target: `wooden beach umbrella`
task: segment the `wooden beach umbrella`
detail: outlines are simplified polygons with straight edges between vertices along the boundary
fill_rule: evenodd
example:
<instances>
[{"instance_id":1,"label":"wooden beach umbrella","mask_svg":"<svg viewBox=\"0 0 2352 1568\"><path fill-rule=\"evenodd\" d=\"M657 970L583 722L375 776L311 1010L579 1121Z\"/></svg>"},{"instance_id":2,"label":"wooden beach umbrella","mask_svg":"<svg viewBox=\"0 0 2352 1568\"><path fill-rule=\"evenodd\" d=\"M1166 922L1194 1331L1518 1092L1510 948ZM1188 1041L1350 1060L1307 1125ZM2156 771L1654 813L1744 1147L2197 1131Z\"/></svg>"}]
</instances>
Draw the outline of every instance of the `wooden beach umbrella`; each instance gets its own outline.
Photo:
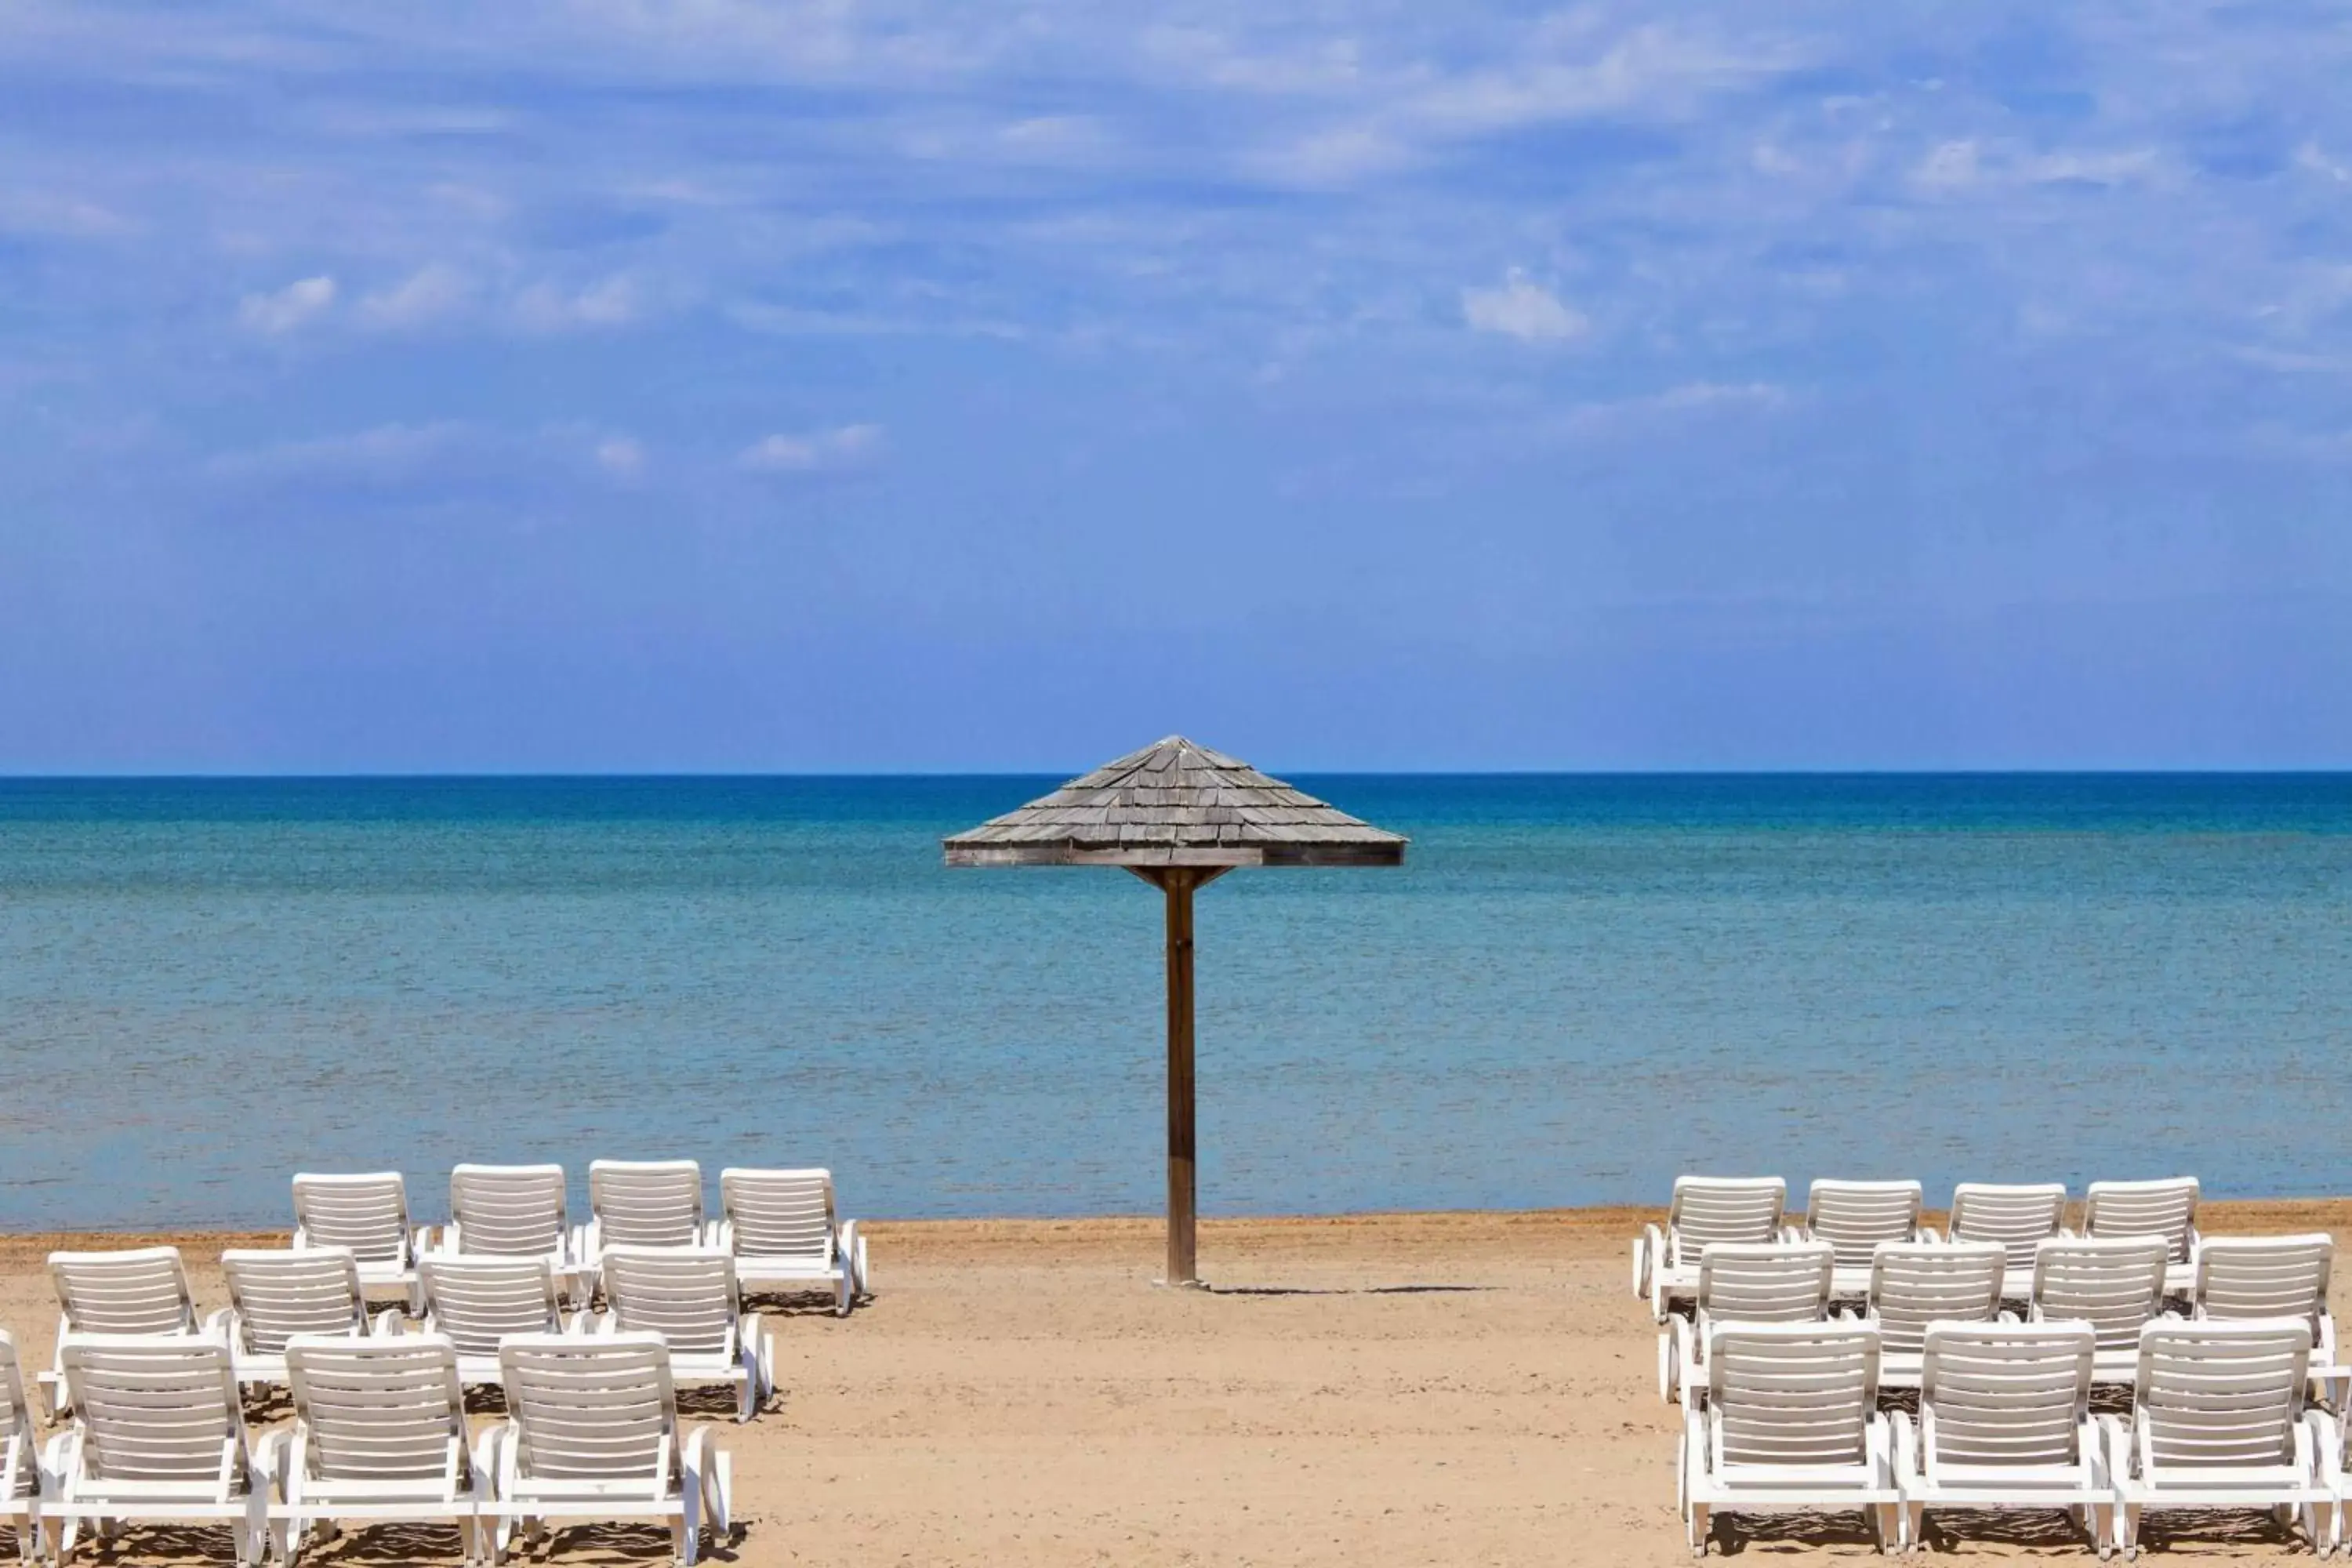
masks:
<instances>
[{"instance_id":1,"label":"wooden beach umbrella","mask_svg":"<svg viewBox=\"0 0 2352 1568\"><path fill-rule=\"evenodd\" d=\"M1164 890L1166 922L1168 1098L1168 1283L1196 1284L1195 1219L1193 892L1227 871L1241 867L1393 866L1402 863L1406 838L1371 826L1241 762L1172 735L1070 782L1046 796L943 841L948 866L1096 865L1123 868Z\"/></svg>"}]
</instances>

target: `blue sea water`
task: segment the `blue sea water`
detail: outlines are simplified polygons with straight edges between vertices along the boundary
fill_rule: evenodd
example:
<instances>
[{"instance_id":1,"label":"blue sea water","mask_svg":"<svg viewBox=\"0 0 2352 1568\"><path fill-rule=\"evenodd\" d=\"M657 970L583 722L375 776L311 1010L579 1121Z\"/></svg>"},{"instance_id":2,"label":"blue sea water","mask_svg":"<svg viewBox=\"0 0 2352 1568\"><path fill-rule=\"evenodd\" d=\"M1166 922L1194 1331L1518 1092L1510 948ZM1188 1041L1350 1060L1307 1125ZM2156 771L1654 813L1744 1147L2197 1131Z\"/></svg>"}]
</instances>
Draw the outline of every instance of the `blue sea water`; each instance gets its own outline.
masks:
<instances>
[{"instance_id":1,"label":"blue sea water","mask_svg":"<svg viewBox=\"0 0 2352 1568\"><path fill-rule=\"evenodd\" d=\"M1160 1200L1162 1088L1160 904L1156 891L1111 869L945 870L937 839L1050 788L1049 777L0 782L0 1229L283 1224L293 1169L404 1168L422 1218L438 1215L455 1161L561 1159L575 1177L598 1155L834 1165L853 1212L890 1216L1153 1212ZM1300 777L1298 784L1414 840L1401 870L1244 870L1200 895L1202 1205L1219 1214L1654 1202L1679 1169L1922 1177L1938 1202L1955 1179L2085 1179L2196 1172L2216 1195L2352 1190L2352 775Z\"/></svg>"}]
</instances>

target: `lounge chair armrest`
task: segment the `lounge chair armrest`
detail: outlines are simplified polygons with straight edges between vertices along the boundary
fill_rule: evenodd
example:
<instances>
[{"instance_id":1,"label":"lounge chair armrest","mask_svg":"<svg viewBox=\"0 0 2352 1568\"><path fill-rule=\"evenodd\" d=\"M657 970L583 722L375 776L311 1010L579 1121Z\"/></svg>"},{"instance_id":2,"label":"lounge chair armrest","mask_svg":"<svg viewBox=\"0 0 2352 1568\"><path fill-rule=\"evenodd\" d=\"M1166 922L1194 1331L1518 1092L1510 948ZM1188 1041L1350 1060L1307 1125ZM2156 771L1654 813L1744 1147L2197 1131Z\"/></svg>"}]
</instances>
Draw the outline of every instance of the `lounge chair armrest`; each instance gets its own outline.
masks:
<instances>
[{"instance_id":1,"label":"lounge chair armrest","mask_svg":"<svg viewBox=\"0 0 2352 1568\"><path fill-rule=\"evenodd\" d=\"M2110 1485L2119 1485L2136 1472L2132 1463L2130 1429L2123 1417L2114 1415L2101 1415L2093 1418L2105 1450L2107 1472Z\"/></svg>"},{"instance_id":2,"label":"lounge chair armrest","mask_svg":"<svg viewBox=\"0 0 2352 1568\"><path fill-rule=\"evenodd\" d=\"M293 1229L289 1244L290 1249L299 1251L310 1249L311 1245L306 1227L298 1222Z\"/></svg>"},{"instance_id":3,"label":"lounge chair armrest","mask_svg":"<svg viewBox=\"0 0 2352 1568\"><path fill-rule=\"evenodd\" d=\"M1921 1459L1918 1431L1909 1412L1898 1409L1885 1414L1892 1438L1894 1465L1897 1486L1907 1495L1921 1478Z\"/></svg>"},{"instance_id":4,"label":"lounge chair armrest","mask_svg":"<svg viewBox=\"0 0 2352 1568\"><path fill-rule=\"evenodd\" d=\"M1783 1224L1780 1228L1779 1238L1784 1244L1795 1244L1801 1243L1808 1239L1805 1226L1801 1226Z\"/></svg>"},{"instance_id":5,"label":"lounge chair armrest","mask_svg":"<svg viewBox=\"0 0 2352 1568\"><path fill-rule=\"evenodd\" d=\"M2000 1324L2008 1325L2018 1325L2022 1321L2014 1310L2004 1309L1996 1313L1995 1321Z\"/></svg>"},{"instance_id":6,"label":"lounge chair armrest","mask_svg":"<svg viewBox=\"0 0 2352 1568\"><path fill-rule=\"evenodd\" d=\"M1931 1244L1940 1244L1946 1242L1948 1238L1944 1232L1937 1226L1923 1224L1918 1227L1917 1239L1922 1242Z\"/></svg>"},{"instance_id":7,"label":"lounge chair armrest","mask_svg":"<svg viewBox=\"0 0 2352 1568\"><path fill-rule=\"evenodd\" d=\"M2320 1411L2306 1409L2304 1418L2312 1427L2315 1445L2315 1460L2318 1479L2325 1484L2335 1485L2341 1479L2344 1461L2343 1439L2339 1421Z\"/></svg>"},{"instance_id":8,"label":"lounge chair armrest","mask_svg":"<svg viewBox=\"0 0 2352 1568\"><path fill-rule=\"evenodd\" d=\"M233 1308L220 1308L206 1315L200 1322L199 1332L203 1337L220 1340L235 1347L239 1342L236 1313Z\"/></svg>"},{"instance_id":9,"label":"lounge chair armrest","mask_svg":"<svg viewBox=\"0 0 2352 1568\"><path fill-rule=\"evenodd\" d=\"M373 1321L373 1331L376 1334L385 1336L398 1336L405 1333L406 1322L404 1314L397 1308L386 1307L378 1312Z\"/></svg>"},{"instance_id":10,"label":"lounge chair armrest","mask_svg":"<svg viewBox=\"0 0 2352 1568\"><path fill-rule=\"evenodd\" d=\"M1649 1294L1650 1272L1656 1261L1664 1258L1664 1236L1658 1224L1644 1224L1640 1235L1633 1239L1632 1249L1633 1291L1637 1298Z\"/></svg>"},{"instance_id":11,"label":"lounge chair armrest","mask_svg":"<svg viewBox=\"0 0 2352 1568\"><path fill-rule=\"evenodd\" d=\"M567 1327L567 1331L574 1335L584 1337L609 1335L617 1331L617 1317L612 1313L583 1310L574 1314Z\"/></svg>"},{"instance_id":12,"label":"lounge chair armrest","mask_svg":"<svg viewBox=\"0 0 2352 1568\"><path fill-rule=\"evenodd\" d=\"M1865 1428L1865 1445L1875 1485L1891 1488L1895 1483L1892 1430L1885 1412L1874 1412L1867 1417Z\"/></svg>"}]
</instances>

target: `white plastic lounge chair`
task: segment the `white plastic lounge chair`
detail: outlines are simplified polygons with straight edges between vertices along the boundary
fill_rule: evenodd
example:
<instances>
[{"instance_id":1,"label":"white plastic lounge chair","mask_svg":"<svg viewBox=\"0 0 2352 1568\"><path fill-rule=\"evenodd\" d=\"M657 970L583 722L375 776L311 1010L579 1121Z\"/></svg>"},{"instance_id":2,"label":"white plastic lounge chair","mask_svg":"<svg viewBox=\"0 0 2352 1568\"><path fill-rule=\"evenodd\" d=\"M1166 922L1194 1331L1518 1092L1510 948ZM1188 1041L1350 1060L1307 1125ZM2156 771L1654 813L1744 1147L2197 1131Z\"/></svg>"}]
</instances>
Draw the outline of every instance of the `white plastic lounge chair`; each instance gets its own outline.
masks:
<instances>
[{"instance_id":1,"label":"white plastic lounge chair","mask_svg":"<svg viewBox=\"0 0 2352 1568\"><path fill-rule=\"evenodd\" d=\"M490 1436L497 1479L492 1562L497 1563L519 1524L538 1534L551 1520L655 1517L670 1521L677 1563L690 1568L698 1552L698 1526L707 1520L716 1535L730 1528L730 1461L702 1426L685 1430L678 1420L667 1347L656 1333L602 1336L520 1336L508 1340L501 1352L504 1387L511 1417Z\"/></svg>"},{"instance_id":2,"label":"white plastic lounge chair","mask_svg":"<svg viewBox=\"0 0 2352 1568\"><path fill-rule=\"evenodd\" d=\"M2031 1287L2035 1248L2041 1241L2063 1236L2067 1191L2063 1184L2002 1185L1963 1182L1955 1187L1944 1233L1949 1240L1995 1242L2005 1248L2004 1288L2011 1299L2023 1300Z\"/></svg>"},{"instance_id":3,"label":"white plastic lounge chair","mask_svg":"<svg viewBox=\"0 0 2352 1568\"><path fill-rule=\"evenodd\" d=\"M1881 1333L1880 1388L1910 1389L1920 1387L1926 1339L1931 1323L1976 1324L1991 1322L1999 1312L2005 1266L2005 1249L1990 1242L1920 1243L1882 1243L1876 1251L1865 1298L1864 1319Z\"/></svg>"},{"instance_id":4,"label":"white plastic lounge chair","mask_svg":"<svg viewBox=\"0 0 2352 1568\"><path fill-rule=\"evenodd\" d=\"M296 1417L290 1433L274 1433L265 1453L278 1499L267 1508L270 1542L280 1562L291 1568L307 1544L349 1521L445 1521L457 1525L468 1563L483 1558L479 1510L488 1494L490 1476L469 1445L456 1348L440 1335L415 1334L366 1339L296 1336L283 1352Z\"/></svg>"},{"instance_id":5,"label":"white plastic lounge chair","mask_svg":"<svg viewBox=\"0 0 2352 1568\"><path fill-rule=\"evenodd\" d=\"M1792 1510L1859 1509L1865 1511L1881 1551L1894 1551L1901 1542L1899 1498L1893 1473L1891 1428L1875 1408L1879 1335L1866 1324L1727 1324L1715 1329L1706 1354L1708 1384L1705 1405L1686 1400L1678 1489L1691 1549L1703 1557L1714 1516Z\"/></svg>"},{"instance_id":6,"label":"white plastic lounge chair","mask_svg":"<svg viewBox=\"0 0 2352 1568\"><path fill-rule=\"evenodd\" d=\"M403 1176L397 1172L345 1174L298 1173L291 1179L296 1221L292 1245L298 1251L320 1246L348 1248L357 1262L364 1293L373 1297L397 1295L411 1310L420 1310L415 1262L425 1245L425 1228L412 1225Z\"/></svg>"},{"instance_id":7,"label":"white plastic lounge chair","mask_svg":"<svg viewBox=\"0 0 2352 1568\"><path fill-rule=\"evenodd\" d=\"M2333 1536L2336 1498L2319 1457L2331 1431L2305 1405L2312 1329L2302 1320L2273 1319L2222 1322L2154 1321L2143 1329L2132 1415L2102 1417L2112 1478L2121 1506L2116 1542L2128 1555L2136 1552L2143 1512L2152 1509L2272 1509L2282 1524L2299 1518L2315 1547L2326 1551Z\"/></svg>"},{"instance_id":8,"label":"white plastic lounge chair","mask_svg":"<svg viewBox=\"0 0 2352 1568\"><path fill-rule=\"evenodd\" d=\"M227 1346L196 1335L165 1336L93 1334L77 1336L63 1348L64 1373L76 1416L72 1427L52 1438L45 1461L52 1489L41 1506L42 1526L52 1562L62 1563L71 1552L83 1521L105 1538L124 1523L172 1521L228 1524L239 1563L258 1563L268 1489L243 1421Z\"/></svg>"},{"instance_id":9,"label":"white plastic lounge chair","mask_svg":"<svg viewBox=\"0 0 2352 1568\"><path fill-rule=\"evenodd\" d=\"M2038 1322L2088 1321L2097 1336L2094 1381L2107 1384L2130 1383L2137 1376L2140 1355L2139 1330L2160 1313L2165 1287L2166 1246L2161 1237L2144 1236L2112 1239L2066 1238L2044 1241L2038 1246L2031 1297L2031 1321Z\"/></svg>"},{"instance_id":10,"label":"white plastic lounge chair","mask_svg":"<svg viewBox=\"0 0 2352 1568\"><path fill-rule=\"evenodd\" d=\"M2105 1559L2113 1549L2113 1495L2104 1437L2088 1413L2096 1339L2087 1323L2022 1324L1936 1323L1925 1334L1916 1426L1905 1411L1893 1414L1897 1482L1906 1504L1905 1538L1915 1551L1923 1543L1926 1511L1931 1508L2066 1510Z\"/></svg>"},{"instance_id":11,"label":"white plastic lounge chair","mask_svg":"<svg viewBox=\"0 0 2352 1568\"><path fill-rule=\"evenodd\" d=\"M1659 1336L1659 1374L1662 1397L1667 1400L1703 1398L1707 1385L1704 1352L1712 1329L1724 1323L1816 1322L1827 1320L1832 1288L1834 1253L1827 1243L1776 1243L1769 1244L1713 1244L1703 1249L1693 1319L1671 1316Z\"/></svg>"},{"instance_id":12,"label":"white plastic lounge chair","mask_svg":"<svg viewBox=\"0 0 2352 1568\"><path fill-rule=\"evenodd\" d=\"M463 1384L477 1386L495 1384L499 1381L499 1350L503 1340L511 1335L561 1333L563 1330L562 1310L552 1272L546 1258L446 1257L429 1253L420 1261L420 1279L425 1306L423 1331L446 1337L457 1350ZM399 1332L397 1321L384 1325Z\"/></svg>"},{"instance_id":13,"label":"white plastic lounge chair","mask_svg":"<svg viewBox=\"0 0 2352 1568\"><path fill-rule=\"evenodd\" d=\"M1837 1273L1832 1290L1842 1300L1857 1300L1868 1289L1874 1251L1881 1243L1908 1243L1920 1239L1921 1184L1916 1181L1858 1181L1818 1179L1810 1185L1805 1223L1799 1234L1811 1240L1829 1243L1836 1251Z\"/></svg>"},{"instance_id":14,"label":"white plastic lounge chair","mask_svg":"<svg viewBox=\"0 0 2352 1568\"><path fill-rule=\"evenodd\" d=\"M751 1420L775 1388L774 1348L759 1315L742 1308L732 1255L717 1248L606 1247L602 1278L608 1310L583 1317L575 1328L594 1334L656 1332L670 1348L672 1383L691 1385L724 1384L736 1391L739 1423Z\"/></svg>"},{"instance_id":15,"label":"white plastic lounge chair","mask_svg":"<svg viewBox=\"0 0 2352 1568\"><path fill-rule=\"evenodd\" d=\"M64 1349L70 1338L85 1334L128 1335L194 1334L200 1329L184 1264L177 1247L158 1247L107 1252L51 1252L47 1261L61 1311L57 1335L58 1354L52 1369L37 1379L60 1416L70 1409L70 1392L63 1380Z\"/></svg>"},{"instance_id":16,"label":"white plastic lounge chair","mask_svg":"<svg viewBox=\"0 0 2352 1568\"><path fill-rule=\"evenodd\" d=\"M716 1244L716 1227L705 1220L703 1180L699 1165L696 1161L632 1162L597 1160L589 1166L589 1196L592 1214L579 1252L583 1262L593 1263L603 1247L705 1247Z\"/></svg>"},{"instance_id":17,"label":"white plastic lounge chair","mask_svg":"<svg viewBox=\"0 0 2352 1568\"><path fill-rule=\"evenodd\" d=\"M2196 1284L2191 1296L2191 1316L2198 1321L2236 1321L2259 1318L2300 1318L2312 1324L2314 1338L2310 1366L2313 1384L2338 1409L2352 1372L2341 1363L2327 1298L2332 1268L2333 1239L2323 1232L2293 1236L2260 1237L2216 1237L2200 1240Z\"/></svg>"},{"instance_id":18,"label":"white plastic lounge chair","mask_svg":"<svg viewBox=\"0 0 2352 1568\"><path fill-rule=\"evenodd\" d=\"M562 1165L493 1165L464 1163L452 1169L449 1224L436 1236L432 1250L460 1255L544 1258L567 1294L584 1295L584 1272L573 1250L574 1236L567 1221L566 1177Z\"/></svg>"},{"instance_id":19,"label":"white plastic lounge chair","mask_svg":"<svg viewBox=\"0 0 2352 1568\"><path fill-rule=\"evenodd\" d=\"M1675 1180L1664 1225L1648 1225L1633 1244L1633 1293L1650 1298L1654 1317L1662 1322L1674 1304L1689 1300L1696 1289L1701 1252L1710 1243L1759 1244L1780 1238L1787 1187L1782 1178L1728 1178L1685 1175Z\"/></svg>"},{"instance_id":20,"label":"white plastic lounge chair","mask_svg":"<svg viewBox=\"0 0 2352 1568\"><path fill-rule=\"evenodd\" d=\"M832 1176L826 1169L773 1170L729 1168L720 1174L722 1217L719 1245L733 1255L740 1286L745 1291L831 1289L837 1315L846 1316L856 1298L870 1291L866 1246L856 1221L837 1218Z\"/></svg>"},{"instance_id":21,"label":"white plastic lounge chair","mask_svg":"<svg viewBox=\"0 0 2352 1568\"><path fill-rule=\"evenodd\" d=\"M20 1558L30 1561L36 1554L38 1538L41 1476L37 1427L26 1395L13 1336L0 1330L0 1518L12 1523Z\"/></svg>"},{"instance_id":22,"label":"white plastic lounge chair","mask_svg":"<svg viewBox=\"0 0 2352 1568\"><path fill-rule=\"evenodd\" d=\"M315 1247L301 1250L231 1249L222 1252L221 1264L231 1304L207 1319L206 1331L222 1336L230 1346L237 1380L244 1386L286 1384L285 1346L293 1334L362 1336L368 1329L362 1279L354 1257L342 1247Z\"/></svg>"},{"instance_id":23,"label":"white plastic lounge chair","mask_svg":"<svg viewBox=\"0 0 2352 1568\"><path fill-rule=\"evenodd\" d=\"M2200 1184L2194 1176L2151 1181L2092 1183L2087 1186L2081 1231L2088 1238L2159 1235L2168 1243L2167 1296L2186 1296L2194 1289L2197 1252L2200 1238L2195 1224Z\"/></svg>"}]
</instances>

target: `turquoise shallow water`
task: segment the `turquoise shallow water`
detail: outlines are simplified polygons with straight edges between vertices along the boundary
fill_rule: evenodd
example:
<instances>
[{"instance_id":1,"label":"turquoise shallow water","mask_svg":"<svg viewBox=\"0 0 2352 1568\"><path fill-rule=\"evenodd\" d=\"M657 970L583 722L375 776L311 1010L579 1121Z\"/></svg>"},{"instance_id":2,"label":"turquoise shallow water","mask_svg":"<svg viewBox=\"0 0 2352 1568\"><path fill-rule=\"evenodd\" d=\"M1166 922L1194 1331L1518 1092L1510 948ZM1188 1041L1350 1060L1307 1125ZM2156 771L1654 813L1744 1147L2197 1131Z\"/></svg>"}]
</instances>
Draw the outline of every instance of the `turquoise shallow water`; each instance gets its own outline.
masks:
<instances>
[{"instance_id":1,"label":"turquoise shallow water","mask_svg":"<svg viewBox=\"0 0 2352 1568\"><path fill-rule=\"evenodd\" d=\"M424 1218L438 1214L454 1161L558 1159L692 1154L705 1163L831 1163L855 1213L893 1215L1151 1212L1160 1200L1160 900L1113 870L944 870L936 839L1044 791L1053 779L0 782L0 1228L282 1224L292 1169L404 1168ZM2352 776L1302 777L1297 782L1415 840L1402 870L1237 872L1200 901L1202 1203L1213 1214L1653 1201L1678 1168L1924 1177L1936 1202L1957 1178L2084 1180L2195 1171L2216 1195L2352 1190Z\"/></svg>"}]
</instances>

